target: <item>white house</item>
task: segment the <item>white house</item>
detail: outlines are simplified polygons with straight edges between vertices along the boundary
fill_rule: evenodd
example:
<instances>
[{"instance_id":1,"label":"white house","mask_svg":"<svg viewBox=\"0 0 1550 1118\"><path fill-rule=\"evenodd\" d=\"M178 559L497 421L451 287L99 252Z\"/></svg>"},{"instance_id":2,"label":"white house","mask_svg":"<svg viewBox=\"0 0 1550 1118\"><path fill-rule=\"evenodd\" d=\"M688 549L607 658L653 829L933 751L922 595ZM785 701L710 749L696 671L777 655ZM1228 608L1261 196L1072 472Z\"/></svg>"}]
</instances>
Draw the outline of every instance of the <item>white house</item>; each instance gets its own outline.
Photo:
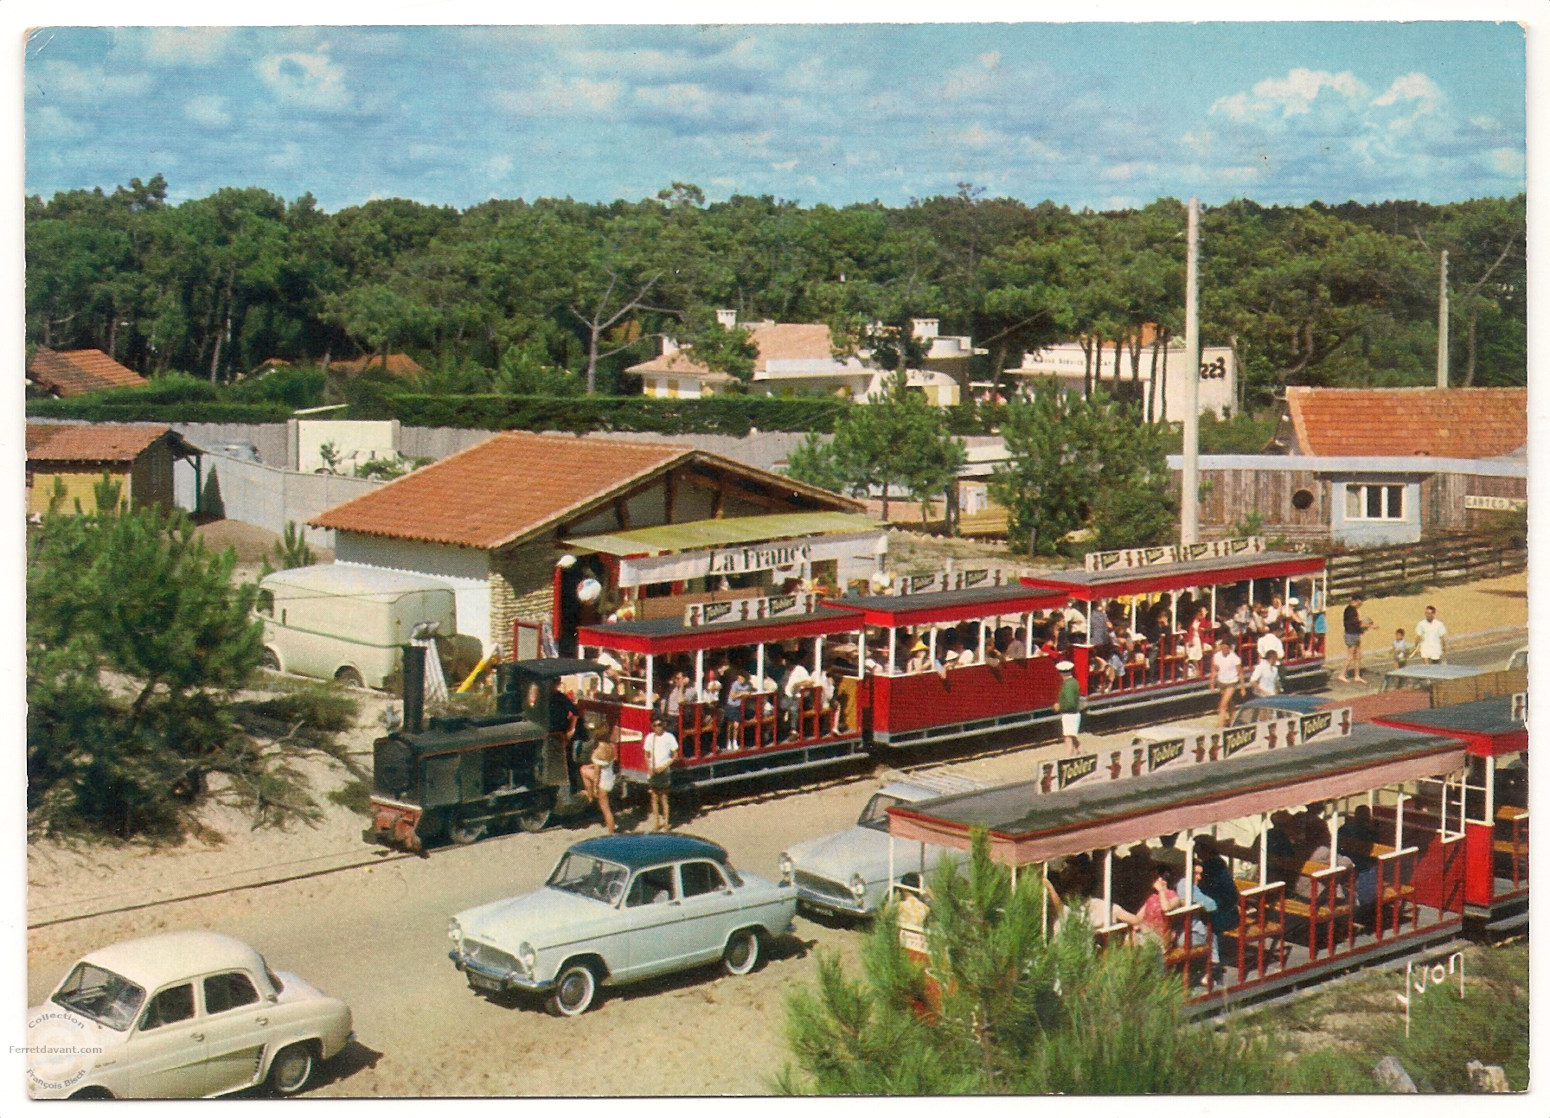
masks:
<instances>
[{"instance_id":1,"label":"white house","mask_svg":"<svg viewBox=\"0 0 1550 1118\"><path fill-rule=\"evenodd\" d=\"M1081 341L1062 342L1039 351L1024 354L1021 366L1006 370L1003 376L1028 380L1043 376L1053 376L1068 390L1081 391L1091 362L1093 382L1122 397L1138 399L1148 420L1182 420L1185 409L1184 344L1182 338L1170 338L1160 346L1153 330L1143 327L1137 350L1125 343L1094 341L1090 358ZM1237 370L1230 346L1201 346L1198 411L1215 413L1226 419L1234 412L1237 399Z\"/></svg>"},{"instance_id":2,"label":"white house","mask_svg":"<svg viewBox=\"0 0 1550 1118\"><path fill-rule=\"evenodd\" d=\"M841 358L835 355L832 334L827 324L761 322L745 324L758 355L748 389L751 393L773 396L841 397L860 403L883 388L889 373L874 366L867 351ZM968 336L939 336L937 319L913 319L913 336L932 342L922 368L907 370L909 389L921 392L929 403L945 407L958 403L973 348ZM644 395L662 398L697 398L725 390L736 378L710 370L694 358L692 350L664 337L661 355L626 370L642 377ZM738 325L734 310L718 310L718 320L727 328Z\"/></svg>"}]
</instances>

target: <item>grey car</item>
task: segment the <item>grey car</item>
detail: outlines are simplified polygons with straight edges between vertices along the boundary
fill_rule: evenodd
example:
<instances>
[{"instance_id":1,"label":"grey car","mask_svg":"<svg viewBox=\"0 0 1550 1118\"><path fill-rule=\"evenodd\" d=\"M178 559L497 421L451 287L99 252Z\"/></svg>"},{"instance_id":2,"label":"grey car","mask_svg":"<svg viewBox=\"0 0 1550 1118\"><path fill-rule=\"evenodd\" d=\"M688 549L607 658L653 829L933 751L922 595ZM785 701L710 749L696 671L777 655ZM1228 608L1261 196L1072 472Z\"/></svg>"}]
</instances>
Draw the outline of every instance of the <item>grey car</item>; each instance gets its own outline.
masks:
<instances>
[{"instance_id":1,"label":"grey car","mask_svg":"<svg viewBox=\"0 0 1550 1118\"><path fill-rule=\"evenodd\" d=\"M831 915L865 917L873 915L887 897L889 889L890 856L887 811L889 807L987 787L985 783L943 770L896 774L869 798L853 827L792 846L780 855L781 878L793 881L801 907ZM960 860L966 855L934 844L897 841L893 842L893 869L896 880L915 883L944 859Z\"/></svg>"},{"instance_id":2,"label":"grey car","mask_svg":"<svg viewBox=\"0 0 1550 1118\"><path fill-rule=\"evenodd\" d=\"M690 835L610 835L576 843L562 855L545 885L536 891L465 910L449 920L450 959L476 991L496 995L520 991L546 995L549 1010L557 1016L577 1016L593 1005L600 986L623 984L720 960L727 974L744 975L758 968L767 941L792 931L796 892L790 887L733 869L722 846Z\"/></svg>"}]
</instances>

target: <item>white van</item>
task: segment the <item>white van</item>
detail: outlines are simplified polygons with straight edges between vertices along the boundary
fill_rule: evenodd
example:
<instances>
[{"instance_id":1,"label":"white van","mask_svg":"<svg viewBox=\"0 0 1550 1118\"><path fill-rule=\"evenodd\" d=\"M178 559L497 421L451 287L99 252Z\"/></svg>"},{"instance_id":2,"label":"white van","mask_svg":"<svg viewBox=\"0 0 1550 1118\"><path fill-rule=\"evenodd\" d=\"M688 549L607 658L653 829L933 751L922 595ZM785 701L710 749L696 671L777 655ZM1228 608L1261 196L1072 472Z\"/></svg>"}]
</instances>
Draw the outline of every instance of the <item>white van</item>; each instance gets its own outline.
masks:
<instances>
[{"instance_id":1,"label":"white van","mask_svg":"<svg viewBox=\"0 0 1550 1118\"><path fill-rule=\"evenodd\" d=\"M337 563L296 568L272 573L260 582L256 609L264 624L264 667L317 678L335 680L350 686L383 688L401 667L401 646L409 642L413 628L421 622L436 622L440 638L455 635L455 599L452 587L433 578L397 571Z\"/></svg>"}]
</instances>

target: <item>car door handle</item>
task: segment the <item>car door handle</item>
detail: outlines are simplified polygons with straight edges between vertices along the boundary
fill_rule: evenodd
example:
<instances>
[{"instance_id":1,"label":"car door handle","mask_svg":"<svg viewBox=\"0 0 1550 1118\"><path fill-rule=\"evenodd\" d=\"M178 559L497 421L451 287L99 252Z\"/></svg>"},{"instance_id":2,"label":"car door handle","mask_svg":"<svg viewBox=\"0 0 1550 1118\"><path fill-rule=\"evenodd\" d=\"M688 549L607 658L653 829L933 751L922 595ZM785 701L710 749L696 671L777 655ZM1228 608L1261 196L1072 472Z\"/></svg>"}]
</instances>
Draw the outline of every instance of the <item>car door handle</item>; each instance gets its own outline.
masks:
<instances>
[{"instance_id":1,"label":"car door handle","mask_svg":"<svg viewBox=\"0 0 1550 1118\"><path fill-rule=\"evenodd\" d=\"M201 1033L192 1033L190 1039L195 1042L203 1042L205 1039L205 1034Z\"/></svg>"},{"instance_id":2,"label":"car door handle","mask_svg":"<svg viewBox=\"0 0 1550 1118\"><path fill-rule=\"evenodd\" d=\"M257 1017L255 1023L260 1026L266 1026L269 1024L269 1020L266 1016Z\"/></svg>"}]
</instances>

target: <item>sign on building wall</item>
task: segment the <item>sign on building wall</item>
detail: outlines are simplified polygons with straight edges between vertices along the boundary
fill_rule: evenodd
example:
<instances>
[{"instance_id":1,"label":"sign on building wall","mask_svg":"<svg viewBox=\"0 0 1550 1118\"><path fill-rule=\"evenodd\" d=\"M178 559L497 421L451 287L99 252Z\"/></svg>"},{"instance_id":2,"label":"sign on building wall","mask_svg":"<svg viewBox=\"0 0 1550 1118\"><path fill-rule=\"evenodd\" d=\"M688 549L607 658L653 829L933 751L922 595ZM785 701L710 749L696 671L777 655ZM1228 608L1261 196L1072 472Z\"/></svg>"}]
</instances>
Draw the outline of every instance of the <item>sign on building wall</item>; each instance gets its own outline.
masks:
<instances>
[{"instance_id":1,"label":"sign on building wall","mask_svg":"<svg viewBox=\"0 0 1550 1118\"><path fill-rule=\"evenodd\" d=\"M1527 499L1523 498L1477 495L1465 495L1463 501L1465 510L1502 511L1520 511L1527 508Z\"/></svg>"}]
</instances>

